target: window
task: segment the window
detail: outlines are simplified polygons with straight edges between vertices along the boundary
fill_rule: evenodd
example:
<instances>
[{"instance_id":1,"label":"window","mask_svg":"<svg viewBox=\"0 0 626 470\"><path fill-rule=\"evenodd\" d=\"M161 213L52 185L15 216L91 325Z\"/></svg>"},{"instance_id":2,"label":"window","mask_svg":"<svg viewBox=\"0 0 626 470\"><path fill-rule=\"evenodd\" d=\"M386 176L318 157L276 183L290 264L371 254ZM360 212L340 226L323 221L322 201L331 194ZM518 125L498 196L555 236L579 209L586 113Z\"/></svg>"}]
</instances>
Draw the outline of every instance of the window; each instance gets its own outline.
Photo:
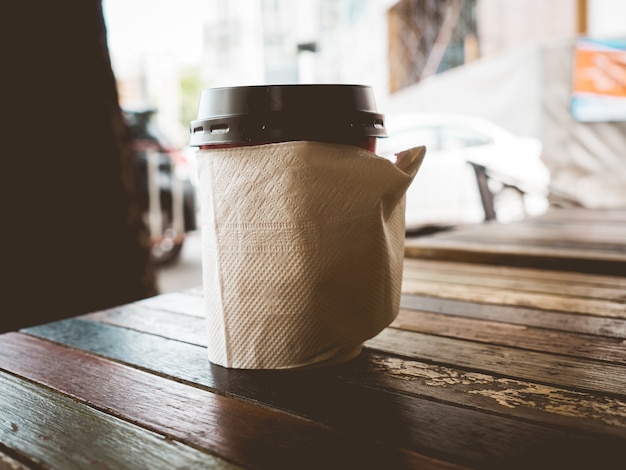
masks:
<instances>
[{"instance_id":1,"label":"window","mask_svg":"<svg viewBox=\"0 0 626 470\"><path fill-rule=\"evenodd\" d=\"M464 64L466 59L476 55L473 51L477 36L476 7L476 0L400 0L388 10L390 92L394 92L418 82L426 77Z\"/></svg>"},{"instance_id":2,"label":"window","mask_svg":"<svg viewBox=\"0 0 626 470\"><path fill-rule=\"evenodd\" d=\"M449 127L441 127L439 130L441 148L446 149L450 149L468 147L486 145L493 143L493 139L487 135L474 130L455 126Z\"/></svg>"},{"instance_id":3,"label":"window","mask_svg":"<svg viewBox=\"0 0 626 470\"><path fill-rule=\"evenodd\" d=\"M437 129L433 126L420 127L405 129L395 132L390 132L390 139L380 139L378 146L380 155L392 154L396 152L410 148L425 145L429 151L441 149L437 133Z\"/></svg>"}]
</instances>

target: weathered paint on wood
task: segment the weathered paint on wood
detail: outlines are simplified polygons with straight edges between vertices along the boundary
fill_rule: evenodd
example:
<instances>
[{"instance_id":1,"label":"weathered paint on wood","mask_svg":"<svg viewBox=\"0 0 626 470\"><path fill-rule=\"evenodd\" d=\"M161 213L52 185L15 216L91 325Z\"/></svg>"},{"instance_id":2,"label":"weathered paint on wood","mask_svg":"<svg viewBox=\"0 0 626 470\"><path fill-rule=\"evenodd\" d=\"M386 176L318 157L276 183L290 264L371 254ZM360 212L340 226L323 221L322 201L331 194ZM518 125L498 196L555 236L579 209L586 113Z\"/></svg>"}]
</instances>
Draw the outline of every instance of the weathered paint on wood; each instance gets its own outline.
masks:
<instances>
[{"instance_id":1,"label":"weathered paint on wood","mask_svg":"<svg viewBox=\"0 0 626 470\"><path fill-rule=\"evenodd\" d=\"M459 465L482 469L575 468L622 468L626 451L626 301L626 274L621 257L626 210L587 229L588 212L559 213L559 217L527 220L517 230L512 224L489 238L448 241L447 249L430 253L435 257L461 255L448 261L405 260L403 307L393 326L367 342L364 351L352 361L326 368L295 371L244 371L209 365L204 345L208 342L201 287L0 336L0 390L9 392L0 396L0 466L17 463L32 468L67 468L72 455L83 469L83 458L92 458L93 467L141 468L146 457L158 468L162 450L178 449L182 459L213 457L221 465L231 461L246 468L454 468ZM106 455L119 440L124 440L115 456ZM96 455L89 455L89 443L101 444ZM147 447L147 457L126 450ZM57 432L58 440L41 439ZM508 243L517 238L514 252ZM500 265L512 262L528 267ZM25 402L34 408L23 411Z\"/></svg>"},{"instance_id":2,"label":"weathered paint on wood","mask_svg":"<svg viewBox=\"0 0 626 470\"><path fill-rule=\"evenodd\" d=\"M0 424L0 442L18 452L28 455L38 463L50 468L68 469L102 468L129 469L181 468L198 468L233 469L237 467L219 458L180 443L168 436L160 435L106 414L78 401L8 374L0 372L0 409L2 413ZM79 429L81 432L67 433L67 429Z\"/></svg>"},{"instance_id":3,"label":"weathered paint on wood","mask_svg":"<svg viewBox=\"0 0 626 470\"><path fill-rule=\"evenodd\" d=\"M131 364L211 388L218 388L223 392L281 408L312 419L332 423L333 416L325 417L330 410L323 409L327 392L318 397L301 402L298 398L307 394L307 390L346 390L346 402L350 403L350 395L356 399L362 395L358 387L376 387L395 394L402 393L520 418L524 420L622 436L626 430L625 402L615 398L597 397L591 394L528 382L415 361L391 357L367 351L356 360L335 368L317 371L314 375L261 372L230 371L217 367L207 368L197 356L205 353L202 348L187 345L173 352L179 363L174 364L160 356L157 351L169 349L162 338L82 322L62 330L75 330L74 337L63 334L63 342L98 353L117 354L112 358L124 360ZM55 340L58 336L50 324L30 331ZM146 342L142 352L128 353L124 344ZM353 424L366 430L376 410L362 416L367 422L358 421ZM336 377L354 384L354 393L337 384ZM109 330L107 337L90 334L90 330ZM395 430L379 429L393 438ZM379 419L372 423L379 427ZM611 430L605 430L610 423Z\"/></svg>"},{"instance_id":4,"label":"weathered paint on wood","mask_svg":"<svg viewBox=\"0 0 626 470\"><path fill-rule=\"evenodd\" d=\"M362 360L364 371L360 371L357 378L342 369L338 372L347 380L361 380L371 386L388 388L400 393L423 394L435 399L527 420L576 429L583 429L622 437L626 437L626 400L589 393L572 391L552 386L480 373L381 354L368 350Z\"/></svg>"},{"instance_id":5,"label":"weathered paint on wood","mask_svg":"<svg viewBox=\"0 0 626 470\"><path fill-rule=\"evenodd\" d=\"M277 468L324 468L330 465L365 467L415 468L420 465L430 468L452 468L446 463L399 447L394 448L363 437L359 438L332 430L321 424L249 402L225 396L142 371L80 351L17 333L3 335L0 345L0 368L42 384L111 414L174 438L186 444L207 450L227 460L246 467ZM394 411L394 402L387 404L387 411ZM81 370L81 375L72 374L73 370ZM387 419L399 419L394 414ZM165 349L161 354L170 355Z\"/></svg>"},{"instance_id":6,"label":"weathered paint on wood","mask_svg":"<svg viewBox=\"0 0 626 470\"><path fill-rule=\"evenodd\" d=\"M388 328L374 338L366 342L367 346L377 350L420 360L436 362L440 364L482 372L496 374L512 378L552 385L578 391L599 392L622 397L626 395L626 376L623 366L615 364L536 352L507 347L428 335L396 329Z\"/></svg>"}]
</instances>

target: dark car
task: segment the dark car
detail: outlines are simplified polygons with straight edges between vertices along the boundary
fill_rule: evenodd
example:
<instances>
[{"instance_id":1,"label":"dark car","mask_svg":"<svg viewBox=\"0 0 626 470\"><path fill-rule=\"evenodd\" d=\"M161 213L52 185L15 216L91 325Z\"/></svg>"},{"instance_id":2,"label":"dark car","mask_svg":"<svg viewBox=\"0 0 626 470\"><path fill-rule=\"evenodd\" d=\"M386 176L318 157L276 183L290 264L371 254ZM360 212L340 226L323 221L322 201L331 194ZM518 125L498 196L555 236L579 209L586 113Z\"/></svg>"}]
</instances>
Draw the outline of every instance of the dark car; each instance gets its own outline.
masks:
<instances>
[{"instance_id":1,"label":"dark car","mask_svg":"<svg viewBox=\"0 0 626 470\"><path fill-rule=\"evenodd\" d=\"M178 258L182 249L186 234L197 229L196 212L196 193L188 174L187 163L181 150L172 145L164 133L159 130L153 121L155 109L124 110L124 114L132 134L140 205L151 236L153 261L157 264L171 263Z\"/></svg>"}]
</instances>

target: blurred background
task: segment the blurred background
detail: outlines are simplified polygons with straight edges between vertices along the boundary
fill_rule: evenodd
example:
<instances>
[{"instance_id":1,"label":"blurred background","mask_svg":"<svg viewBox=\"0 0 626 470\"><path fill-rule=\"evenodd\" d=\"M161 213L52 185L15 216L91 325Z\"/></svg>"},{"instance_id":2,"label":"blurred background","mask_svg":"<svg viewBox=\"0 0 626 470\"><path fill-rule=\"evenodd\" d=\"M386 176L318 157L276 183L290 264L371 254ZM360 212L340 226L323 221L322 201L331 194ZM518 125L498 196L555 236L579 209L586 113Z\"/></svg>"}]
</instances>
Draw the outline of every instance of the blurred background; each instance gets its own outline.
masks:
<instances>
[{"instance_id":1,"label":"blurred background","mask_svg":"<svg viewBox=\"0 0 626 470\"><path fill-rule=\"evenodd\" d=\"M431 76L478 60L493 58L555 40L571 40L582 35L607 38L626 38L626 3L620 0L378 0L182 0L173 2L162 0L103 0L109 47L123 107L154 107L160 110L156 120L182 145L187 144L187 124L194 119L200 90L205 87L281 83L364 83L374 87L379 107L384 111L396 93ZM532 132L533 122L511 130Z\"/></svg>"},{"instance_id":2,"label":"blurred background","mask_svg":"<svg viewBox=\"0 0 626 470\"><path fill-rule=\"evenodd\" d=\"M298 83L337 83L372 85L379 110L385 114L390 138L379 145L380 154L390 157L398 150L428 142L429 155L407 198L407 226L414 234L494 219L505 222L544 211L551 206L626 207L626 26L626 2L619 0L362 0L181 0L175 2L152 0L103 0L108 44L122 108L135 116L147 115L152 134L165 141L160 152L171 153L183 186L196 184L193 151L187 147L189 122L195 118L200 91L206 87ZM187 231L186 245L160 268L163 292L201 283L197 270L190 270L190 280L167 285L170 270L184 270L186 262L198 261L197 232L193 222L186 229L179 213L179 230ZM491 203L488 208L476 180L481 174L488 180Z\"/></svg>"}]
</instances>

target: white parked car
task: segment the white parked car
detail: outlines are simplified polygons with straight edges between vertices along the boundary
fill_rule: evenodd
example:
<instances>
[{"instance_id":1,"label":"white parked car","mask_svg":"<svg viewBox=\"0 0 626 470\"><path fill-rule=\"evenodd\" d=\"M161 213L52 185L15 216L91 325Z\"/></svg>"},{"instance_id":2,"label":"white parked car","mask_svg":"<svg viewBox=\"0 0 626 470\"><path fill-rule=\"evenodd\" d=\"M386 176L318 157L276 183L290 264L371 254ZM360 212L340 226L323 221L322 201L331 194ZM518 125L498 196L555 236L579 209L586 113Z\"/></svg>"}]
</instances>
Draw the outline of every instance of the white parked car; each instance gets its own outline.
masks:
<instances>
[{"instance_id":1,"label":"white parked car","mask_svg":"<svg viewBox=\"0 0 626 470\"><path fill-rule=\"evenodd\" d=\"M504 222L518 219L524 216L542 214L548 207L549 170L541 159L542 146L539 140L515 135L488 121L472 116L438 113L411 113L385 116L385 124L389 137L378 140L378 154L393 160L396 152L425 144L427 151L423 164L407 193L406 225L408 230L431 226L447 226L477 223L485 221L485 211L481 199L475 171L468 161L484 166L493 177L489 182L492 192L498 194L495 198L496 219ZM502 185L502 180L520 187L524 192L523 198L518 191Z\"/></svg>"}]
</instances>

